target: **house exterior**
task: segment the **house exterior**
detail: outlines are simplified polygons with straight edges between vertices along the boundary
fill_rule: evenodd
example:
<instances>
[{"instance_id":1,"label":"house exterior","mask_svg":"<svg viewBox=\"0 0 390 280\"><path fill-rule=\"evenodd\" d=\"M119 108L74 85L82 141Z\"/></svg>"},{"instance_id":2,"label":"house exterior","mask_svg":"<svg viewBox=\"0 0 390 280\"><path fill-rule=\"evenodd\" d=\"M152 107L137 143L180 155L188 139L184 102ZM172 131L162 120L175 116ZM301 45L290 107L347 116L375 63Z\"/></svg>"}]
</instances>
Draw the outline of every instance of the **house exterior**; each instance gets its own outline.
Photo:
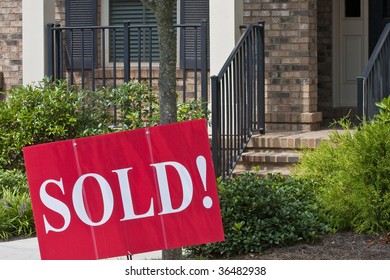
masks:
<instances>
[{"instance_id":1,"label":"house exterior","mask_svg":"<svg viewBox=\"0 0 390 280\"><path fill-rule=\"evenodd\" d=\"M233 6L234 16L238 19L237 23L255 24L260 20L265 20L266 74L266 130L317 130L326 125L332 120L355 110L357 101L356 92L356 76L361 74L390 14L390 1L384 0L285 0L281 1L259 0L240 0L232 1L210 0L210 33L214 30L213 19L217 16L223 21L220 9L215 9L217 1ZM4 76L3 90L8 90L23 83L23 48L29 47L23 44L23 27L22 3L29 0L0 0L0 71ZM96 24L106 24L109 17L113 16L112 4L121 0L96 0L97 4ZM55 22L65 26L66 0L52 0L55 7ZM178 11L182 11L183 5L187 7L190 15L193 10L190 0L178 0ZM210 49L212 64L216 52ZM219 43L223 42L224 38L218 38ZM128 1L134 4L139 1ZM213 49L213 41L209 44ZM230 17L225 26L231 21Z\"/></svg>"}]
</instances>

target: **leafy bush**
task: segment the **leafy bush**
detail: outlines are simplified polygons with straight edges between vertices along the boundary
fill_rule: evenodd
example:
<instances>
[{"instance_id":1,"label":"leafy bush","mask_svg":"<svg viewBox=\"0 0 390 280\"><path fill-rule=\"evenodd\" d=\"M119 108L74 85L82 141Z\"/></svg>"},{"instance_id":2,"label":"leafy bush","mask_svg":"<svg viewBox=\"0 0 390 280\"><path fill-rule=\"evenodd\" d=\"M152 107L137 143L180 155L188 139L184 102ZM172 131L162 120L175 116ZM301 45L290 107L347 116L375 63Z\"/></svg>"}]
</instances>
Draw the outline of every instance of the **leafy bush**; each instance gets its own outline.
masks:
<instances>
[{"instance_id":1,"label":"leafy bush","mask_svg":"<svg viewBox=\"0 0 390 280\"><path fill-rule=\"evenodd\" d=\"M381 113L377 118L369 123L365 123L358 128L349 129L350 124L344 120L339 122L344 128L343 132L334 131L329 141L323 143L315 150L305 152L300 164L296 168L294 172L298 177L314 180L319 183L316 194L324 214L328 217L330 225L338 230L351 229L357 232L377 233L390 230L390 126L385 115Z\"/></svg>"},{"instance_id":2,"label":"leafy bush","mask_svg":"<svg viewBox=\"0 0 390 280\"><path fill-rule=\"evenodd\" d=\"M23 172L14 170L12 171L0 171L0 239L7 239L14 236L29 236L35 234L35 228L30 198L28 190L27 180Z\"/></svg>"},{"instance_id":3,"label":"leafy bush","mask_svg":"<svg viewBox=\"0 0 390 280\"><path fill-rule=\"evenodd\" d=\"M379 108L379 112L380 111L378 115L376 115L377 120L378 120L382 121L386 123L390 123L390 96L386 97L388 98L384 98L381 102L377 102L376 104Z\"/></svg>"},{"instance_id":4,"label":"leafy bush","mask_svg":"<svg viewBox=\"0 0 390 280\"><path fill-rule=\"evenodd\" d=\"M208 104L199 100L191 100L193 101L189 101L182 103L178 104L178 106L177 117L179 122L183 121L200 119L203 118L208 119L208 117L210 113L206 108L206 111L203 107Z\"/></svg>"},{"instance_id":5,"label":"leafy bush","mask_svg":"<svg viewBox=\"0 0 390 280\"><path fill-rule=\"evenodd\" d=\"M191 256L213 257L230 256L251 253L259 253L273 246L283 246L300 241L312 240L327 232L327 226L323 223L318 215L318 209L314 202L314 197L312 193L313 182L308 180L297 180L291 177L287 178L277 175L269 175L264 178L259 178L255 173L247 173L234 179L229 179L219 184L219 195L225 235L225 241L222 242L187 248Z\"/></svg>"},{"instance_id":6,"label":"leafy bush","mask_svg":"<svg viewBox=\"0 0 390 280\"><path fill-rule=\"evenodd\" d=\"M39 84L23 86L11 90L7 102L0 101L0 169L23 169L22 148L26 146L61 140L100 134L114 131L114 127L125 130L157 125L159 121L158 97L148 84L134 82L126 83L112 90L104 89L93 91L78 91L74 88L68 86L64 80L53 83L48 80L42 80ZM178 121L189 120L204 117L201 101L192 101L178 105Z\"/></svg>"},{"instance_id":7,"label":"leafy bush","mask_svg":"<svg viewBox=\"0 0 390 280\"><path fill-rule=\"evenodd\" d=\"M116 104L119 113L117 117L123 128L124 129L133 129L157 125L159 122L158 97L157 93L153 92L150 85L145 83L139 83L132 82L128 83L124 83L113 90L113 103Z\"/></svg>"},{"instance_id":8,"label":"leafy bush","mask_svg":"<svg viewBox=\"0 0 390 280\"><path fill-rule=\"evenodd\" d=\"M109 103L102 105L104 97L95 98L103 92L78 92L69 87L65 82L51 83L45 79L36 85L21 86L10 91L9 97L7 102L0 102L0 168L5 169L23 169L22 148L29 145L39 144L49 142L74 138L91 134L88 129L95 129L95 134L108 131L109 114L106 107ZM101 130L96 131L100 126Z\"/></svg>"},{"instance_id":9,"label":"leafy bush","mask_svg":"<svg viewBox=\"0 0 390 280\"><path fill-rule=\"evenodd\" d=\"M113 90L113 103L117 105L118 113L117 118L120 126L124 129L133 129L158 125L160 121L159 100L157 92L153 92L149 84L132 82L130 83L125 83ZM208 111L206 111L201 107L205 104L199 100L192 100L177 105L177 118L178 122L203 118L208 118Z\"/></svg>"}]
</instances>

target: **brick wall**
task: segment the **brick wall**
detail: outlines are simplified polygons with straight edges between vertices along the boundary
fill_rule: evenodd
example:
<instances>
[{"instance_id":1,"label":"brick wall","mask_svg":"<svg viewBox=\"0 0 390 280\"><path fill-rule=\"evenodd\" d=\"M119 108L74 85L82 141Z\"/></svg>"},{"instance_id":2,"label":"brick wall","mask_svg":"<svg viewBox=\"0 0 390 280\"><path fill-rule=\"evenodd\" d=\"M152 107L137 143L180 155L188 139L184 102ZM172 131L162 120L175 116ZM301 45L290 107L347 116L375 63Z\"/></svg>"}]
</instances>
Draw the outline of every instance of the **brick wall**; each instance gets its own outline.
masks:
<instances>
[{"instance_id":1,"label":"brick wall","mask_svg":"<svg viewBox=\"0 0 390 280\"><path fill-rule=\"evenodd\" d=\"M22 70L22 23L22 0L0 0L0 72L2 72L4 77L3 84L3 91L6 91L23 83ZM65 0L56 0L56 22L62 22L64 18L64 6Z\"/></svg>"},{"instance_id":2,"label":"brick wall","mask_svg":"<svg viewBox=\"0 0 390 280\"><path fill-rule=\"evenodd\" d=\"M3 89L4 91L22 83L22 0L1 0L0 3L0 72L3 72L4 79L3 82Z\"/></svg>"},{"instance_id":3,"label":"brick wall","mask_svg":"<svg viewBox=\"0 0 390 280\"><path fill-rule=\"evenodd\" d=\"M318 11L317 16L318 27L317 31L318 37L318 108L323 114L324 122L327 122L334 117L333 107L332 84L332 1L326 0L317 0Z\"/></svg>"},{"instance_id":4,"label":"brick wall","mask_svg":"<svg viewBox=\"0 0 390 280\"><path fill-rule=\"evenodd\" d=\"M255 23L260 20L265 20L266 24L265 38L266 48L266 114L267 130L314 130L320 127L322 116L317 109L318 100L317 93L318 72L317 67L317 0L244 0L244 23Z\"/></svg>"}]
</instances>

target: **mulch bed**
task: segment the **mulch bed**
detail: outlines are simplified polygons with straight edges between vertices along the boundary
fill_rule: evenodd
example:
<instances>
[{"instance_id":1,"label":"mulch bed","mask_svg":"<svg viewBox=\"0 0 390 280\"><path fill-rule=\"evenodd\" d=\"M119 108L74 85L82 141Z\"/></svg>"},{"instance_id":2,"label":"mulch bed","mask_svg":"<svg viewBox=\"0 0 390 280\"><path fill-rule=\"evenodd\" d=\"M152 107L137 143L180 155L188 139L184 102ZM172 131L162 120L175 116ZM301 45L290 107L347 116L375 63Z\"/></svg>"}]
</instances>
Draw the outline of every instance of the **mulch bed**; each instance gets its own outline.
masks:
<instances>
[{"instance_id":1,"label":"mulch bed","mask_svg":"<svg viewBox=\"0 0 390 280\"><path fill-rule=\"evenodd\" d=\"M348 232L341 232L324 236L320 241L312 243L304 243L286 247L278 248L273 248L261 254L249 254L241 257L238 259L252 259L275 260L390 260L390 232L377 236L373 235L359 234Z\"/></svg>"}]
</instances>

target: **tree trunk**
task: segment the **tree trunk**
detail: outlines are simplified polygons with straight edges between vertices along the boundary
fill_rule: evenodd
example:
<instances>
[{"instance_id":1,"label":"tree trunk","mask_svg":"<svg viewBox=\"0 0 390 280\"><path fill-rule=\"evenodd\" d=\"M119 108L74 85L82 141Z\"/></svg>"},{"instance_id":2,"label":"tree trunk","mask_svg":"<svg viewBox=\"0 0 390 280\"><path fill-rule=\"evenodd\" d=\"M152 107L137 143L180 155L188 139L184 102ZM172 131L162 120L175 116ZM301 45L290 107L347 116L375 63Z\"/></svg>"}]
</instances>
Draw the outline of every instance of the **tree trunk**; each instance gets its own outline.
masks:
<instances>
[{"instance_id":1,"label":"tree trunk","mask_svg":"<svg viewBox=\"0 0 390 280\"><path fill-rule=\"evenodd\" d=\"M159 38L160 62L159 67L160 74L158 84L160 107L160 124L165 124L177 122L177 104L176 81L176 50L177 46L176 33L173 20L173 13L176 2L176 0L142 0L143 4L149 7L156 16L157 26Z\"/></svg>"},{"instance_id":2,"label":"tree trunk","mask_svg":"<svg viewBox=\"0 0 390 280\"><path fill-rule=\"evenodd\" d=\"M173 17L173 13L176 2L176 0L141 0L143 4L150 8L156 17L159 40L160 59L159 68L160 74L158 83L160 114L160 124L167 124L177 122L177 104L176 81L176 50L177 46L176 31L174 27ZM177 260L182 258L182 248L177 249L163 250L162 257L165 260Z\"/></svg>"}]
</instances>

